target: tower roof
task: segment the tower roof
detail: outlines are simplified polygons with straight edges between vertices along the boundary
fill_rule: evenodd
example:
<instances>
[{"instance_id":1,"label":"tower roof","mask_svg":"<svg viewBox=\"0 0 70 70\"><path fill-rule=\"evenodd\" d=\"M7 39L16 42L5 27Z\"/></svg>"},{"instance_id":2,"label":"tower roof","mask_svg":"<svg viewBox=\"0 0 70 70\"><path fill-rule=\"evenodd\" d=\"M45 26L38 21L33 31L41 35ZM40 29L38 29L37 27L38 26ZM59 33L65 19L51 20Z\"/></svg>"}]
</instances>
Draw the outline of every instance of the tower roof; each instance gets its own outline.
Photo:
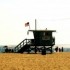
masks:
<instances>
[{"instance_id":1,"label":"tower roof","mask_svg":"<svg viewBox=\"0 0 70 70\"><path fill-rule=\"evenodd\" d=\"M28 31L37 32L56 32L56 30L30 30Z\"/></svg>"}]
</instances>

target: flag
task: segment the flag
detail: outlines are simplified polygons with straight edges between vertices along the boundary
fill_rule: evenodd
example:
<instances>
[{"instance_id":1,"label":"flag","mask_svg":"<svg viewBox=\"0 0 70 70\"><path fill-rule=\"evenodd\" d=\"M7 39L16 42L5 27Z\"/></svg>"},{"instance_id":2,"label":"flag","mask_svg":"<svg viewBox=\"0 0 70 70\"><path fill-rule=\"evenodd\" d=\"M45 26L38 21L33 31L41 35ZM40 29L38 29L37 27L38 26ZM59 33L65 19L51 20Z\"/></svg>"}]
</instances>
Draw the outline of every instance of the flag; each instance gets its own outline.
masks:
<instances>
[{"instance_id":1,"label":"flag","mask_svg":"<svg viewBox=\"0 0 70 70\"><path fill-rule=\"evenodd\" d=\"M30 26L29 22L27 22L26 24L25 22L25 27L29 26L29 30L27 32L27 36L29 34Z\"/></svg>"},{"instance_id":2,"label":"flag","mask_svg":"<svg viewBox=\"0 0 70 70\"><path fill-rule=\"evenodd\" d=\"M27 22L26 24L25 22L25 27L29 26L29 22Z\"/></svg>"}]
</instances>

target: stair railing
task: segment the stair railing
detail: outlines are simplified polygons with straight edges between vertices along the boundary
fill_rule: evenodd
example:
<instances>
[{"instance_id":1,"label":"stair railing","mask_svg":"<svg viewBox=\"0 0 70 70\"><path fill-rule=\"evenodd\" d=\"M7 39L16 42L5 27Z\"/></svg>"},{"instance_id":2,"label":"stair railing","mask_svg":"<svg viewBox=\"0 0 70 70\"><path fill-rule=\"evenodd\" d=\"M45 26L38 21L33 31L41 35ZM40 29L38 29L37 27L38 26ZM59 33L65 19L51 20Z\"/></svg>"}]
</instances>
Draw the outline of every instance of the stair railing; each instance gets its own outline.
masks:
<instances>
[{"instance_id":1,"label":"stair railing","mask_svg":"<svg viewBox=\"0 0 70 70\"><path fill-rule=\"evenodd\" d=\"M31 44L31 40L29 39L25 39L17 45L14 49L14 52L18 52L18 50L19 50L25 45L30 45Z\"/></svg>"}]
</instances>

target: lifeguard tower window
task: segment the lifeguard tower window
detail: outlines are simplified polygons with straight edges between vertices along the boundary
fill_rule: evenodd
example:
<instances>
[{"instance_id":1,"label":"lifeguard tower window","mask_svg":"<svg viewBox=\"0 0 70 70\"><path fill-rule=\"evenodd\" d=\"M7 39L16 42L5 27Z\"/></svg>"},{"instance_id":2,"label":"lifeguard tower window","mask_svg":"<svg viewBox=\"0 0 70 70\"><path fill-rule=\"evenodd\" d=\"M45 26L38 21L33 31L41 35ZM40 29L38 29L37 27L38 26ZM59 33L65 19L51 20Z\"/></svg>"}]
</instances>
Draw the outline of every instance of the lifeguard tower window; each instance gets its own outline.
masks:
<instances>
[{"instance_id":1,"label":"lifeguard tower window","mask_svg":"<svg viewBox=\"0 0 70 70\"><path fill-rule=\"evenodd\" d=\"M50 40L51 34L50 32L44 32L43 35L42 40Z\"/></svg>"}]
</instances>

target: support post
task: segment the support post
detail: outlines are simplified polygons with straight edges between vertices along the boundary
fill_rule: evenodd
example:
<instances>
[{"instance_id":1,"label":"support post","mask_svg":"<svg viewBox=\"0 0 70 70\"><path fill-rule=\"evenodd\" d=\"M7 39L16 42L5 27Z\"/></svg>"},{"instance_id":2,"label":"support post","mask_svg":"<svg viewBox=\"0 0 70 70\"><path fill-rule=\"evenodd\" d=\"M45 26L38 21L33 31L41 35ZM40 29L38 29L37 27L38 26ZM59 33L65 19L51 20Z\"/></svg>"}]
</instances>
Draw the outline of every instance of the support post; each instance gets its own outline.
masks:
<instances>
[{"instance_id":1,"label":"support post","mask_svg":"<svg viewBox=\"0 0 70 70\"><path fill-rule=\"evenodd\" d=\"M37 49L35 45L35 55L37 53Z\"/></svg>"},{"instance_id":2,"label":"support post","mask_svg":"<svg viewBox=\"0 0 70 70\"><path fill-rule=\"evenodd\" d=\"M52 49L52 45L51 48L51 54L53 52Z\"/></svg>"}]
</instances>

